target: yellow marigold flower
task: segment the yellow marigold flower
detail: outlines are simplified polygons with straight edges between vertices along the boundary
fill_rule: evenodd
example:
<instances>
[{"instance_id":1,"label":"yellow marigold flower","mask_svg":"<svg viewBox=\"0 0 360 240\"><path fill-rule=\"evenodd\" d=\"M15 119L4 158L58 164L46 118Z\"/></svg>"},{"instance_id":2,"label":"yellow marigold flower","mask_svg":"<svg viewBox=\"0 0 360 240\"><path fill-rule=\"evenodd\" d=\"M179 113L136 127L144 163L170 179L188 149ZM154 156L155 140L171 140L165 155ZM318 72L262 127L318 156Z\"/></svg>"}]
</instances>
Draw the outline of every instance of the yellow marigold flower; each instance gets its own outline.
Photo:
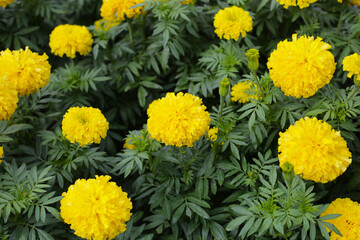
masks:
<instances>
[{"instance_id":1,"label":"yellow marigold flower","mask_svg":"<svg viewBox=\"0 0 360 240\"><path fill-rule=\"evenodd\" d=\"M213 140L213 142L217 140L218 128L214 127L212 129L211 127L208 131L208 137L212 142Z\"/></svg>"},{"instance_id":2,"label":"yellow marigold flower","mask_svg":"<svg viewBox=\"0 0 360 240\"><path fill-rule=\"evenodd\" d=\"M3 152L4 154L3 147L0 147L0 163L3 161L1 160L3 157Z\"/></svg>"},{"instance_id":3,"label":"yellow marigold flower","mask_svg":"<svg viewBox=\"0 0 360 240\"><path fill-rule=\"evenodd\" d=\"M360 6L360 0L351 0L347 3ZM344 1L342 0L338 0L339 3L342 3Z\"/></svg>"},{"instance_id":4,"label":"yellow marigold flower","mask_svg":"<svg viewBox=\"0 0 360 240\"><path fill-rule=\"evenodd\" d=\"M96 179L78 179L75 184L70 186L67 191L62 194L63 198L60 202L60 213L65 223L70 224L71 229L75 230L75 235L90 240L102 240L113 239L119 234L126 230L126 226L125 222L130 220L132 205L131 199L127 197L127 193L122 191L121 187L118 187L115 182L107 182L112 178L109 176L96 176Z\"/></svg>"},{"instance_id":5,"label":"yellow marigold flower","mask_svg":"<svg viewBox=\"0 0 360 240\"><path fill-rule=\"evenodd\" d=\"M25 50L21 49L17 51L10 51L9 49L0 52L0 78L4 78L9 81L14 85L16 90L20 96L28 95L37 92L40 88L44 87L48 84L50 76L51 70L51 66L48 61L48 57L45 52L43 55L33 52L26 46Z\"/></svg>"},{"instance_id":6,"label":"yellow marigold flower","mask_svg":"<svg viewBox=\"0 0 360 240\"><path fill-rule=\"evenodd\" d=\"M125 16L130 19L139 15L143 13L143 7L130 8L136 5L141 3L145 0L103 0L103 3L100 9L100 13L103 18L111 22L112 21L123 21L125 18Z\"/></svg>"},{"instance_id":7,"label":"yellow marigold flower","mask_svg":"<svg viewBox=\"0 0 360 240\"><path fill-rule=\"evenodd\" d=\"M109 128L109 124L104 116L99 109L90 107L73 107L69 109L65 115L64 115L62 123L62 131L64 136L72 143L76 142L83 146L93 143L100 143L101 139L106 137Z\"/></svg>"},{"instance_id":8,"label":"yellow marigold flower","mask_svg":"<svg viewBox=\"0 0 360 240\"><path fill-rule=\"evenodd\" d=\"M17 108L18 98L18 96L17 92L11 83L6 80L0 78L0 121L9 119Z\"/></svg>"},{"instance_id":9,"label":"yellow marigold flower","mask_svg":"<svg viewBox=\"0 0 360 240\"><path fill-rule=\"evenodd\" d=\"M329 83L334 73L336 65L333 54L327 49L332 49L330 45L322 41L320 37L316 38L312 37L302 36L298 39L297 34L293 34L292 38L293 42L283 41L277 44L277 49L272 52L267 64L270 72L270 76L273 81L275 86L280 87L283 92L288 96L294 96L298 98L302 97L306 98L315 94L320 88Z\"/></svg>"},{"instance_id":10,"label":"yellow marigold flower","mask_svg":"<svg viewBox=\"0 0 360 240\"><path fill-rule=\"evenodd\" d=\"M252 31L252 19L249 14L250 13L241 8L236 6L232 6L219 11L214 18L214 22L215 32L221 40L223 37L228 40L233 38L236 42L241 34L243 38L246 36L246 32Z\"/></svg>"},{"instance_id":11,"label":"yellow marigold flower","mask_svg":"<svg viewBox=\"0 0 360 240\"><path fill-rule=\"evenodd\" d=\"M131 140L131 138L127 138L129 139L126 139L124 144L123 147L124 148L126 148L132 150L136 148L137 147L133 144L129 143Z\"/></svg>"},{"instance_id":12,"label":"yellow marigold flower","mask_svg":"<svg viewBox=\"0 0 360 240\"><path fill-rule=\"evenodd\" d=\"M50 35L50 40L49 45L53 54L58 56L63 57L64 53L67 57L75 58L77 51L81 55L87 55L91 50L93 41L92 36L88 29L84 26L72 25L66 24L64 25L60 25L55 28Z\"/></svg>"},{"instance_id":13,"label":"yellow marigold flower","mask_svg":"<svg viewBox=\"0 0 360 240\"><path fill-rule=\"evenodd\" d=\"M237 101L240 103L245 103L250 101L250 98L255 99L259 99L259 98L258 94L249 94L249 91L253 88L256 92L257 90L257 86L255 85L250 81L242 81L244 82L240 82L233 86L231 92L231 100L235 102Z\"/></svg>"},{"instance_id":14,"label":"yellow marigold flower","mask_svg":"<svg viewBox=\"0 0 360 240\"><path fill-rule=\"evenodd\" d=\"M340 131L336 131L327 123L317 119L318 118L307 118L301 119L287 129L284 133L280 133L280 137L278 141L279 147L278 149L279 153L280 168L287 162L291 163L294 168L294 172L297 176L298 174L304 179L324 183L335 179L345 171L352 161L350 152L345 141L340 135Z\"/></svg>"},{"instance_id":15,"label":"yellow marigold flower","mask_svg":"<svg viewBox=\"0 0 360 240\"><path fill-rule=\"evenodd\" d=\"M95 20L94 26L95 24L96 30L100 31L98 30L108 31L111 27L116 26L120 23L116 21L109 21L105 19L100 19L96 21Z\"/></svg>"},{"instance_id":16,"label":"yellow marigold flower","mask_svg":"<svg viewBox=\"0 0 360 240\"><path fill-rule=\"evenodd\" d=\"M298 6L302 9L303 8L305 8L309 6L309 4L319 1L317 0L277 0L282 6L283 4L285 9L286 7L286 9L290 6Z\"/></svg>"},{"instance_id":17,"label":"yellow marigold flower","mask_svg":"<svg viewBox=\"0 0 360 240\"><path fill-rule=\"evenodd\" d=\"M353 54L344 58L343 61L343 71L346 71L350 72L346 75L350 78L354 75L360 76L360 55L356 53Z\"/></svg>"},{"instance_id":18,"label":"yellow marigold flower","mask_svg":"<svg viewBox=\"0 0 360 240\"><path fill-rule=\"evenodd\" d=\"M0 0L0 7L3 7L4 8L8 5L14 2L16 0Z\"/></svg>"},{"instance_id":19,"label":"yellow marigold flower","mask_svg":"<svg viewBox=\"0 0 360 240\"><path fill-rule=\"evenodd\" d=\"M331 232L330 240L356 240L360 239L360 204L351 200L352 199L346 198L342 199L338 198L331 203L328 207L320 216L323 216L331 214L342 214L337 218L325 221L335 225L339 230L343 236L342 237L334 232Z\"/></svg>"},{"instance_id":20,"label":"yellow marigold flower","mask_svg":"<svg viewBox=\"0 0 360 240\"><path fill-rule=\"evenodd\" d=\"M206 107L202 105L202 101L199 97L186 93L179 92L176 96L175 93L167 93L166 97L153 101L150 105L147 111L148 116L147 127L151 137L163 142L167 145L174 145L179 147L184 145L192 147L194 142L200 139L200 137L204 135L209 128L210 118L210 114L206 111Z\"/></svg>"}]
</instances>

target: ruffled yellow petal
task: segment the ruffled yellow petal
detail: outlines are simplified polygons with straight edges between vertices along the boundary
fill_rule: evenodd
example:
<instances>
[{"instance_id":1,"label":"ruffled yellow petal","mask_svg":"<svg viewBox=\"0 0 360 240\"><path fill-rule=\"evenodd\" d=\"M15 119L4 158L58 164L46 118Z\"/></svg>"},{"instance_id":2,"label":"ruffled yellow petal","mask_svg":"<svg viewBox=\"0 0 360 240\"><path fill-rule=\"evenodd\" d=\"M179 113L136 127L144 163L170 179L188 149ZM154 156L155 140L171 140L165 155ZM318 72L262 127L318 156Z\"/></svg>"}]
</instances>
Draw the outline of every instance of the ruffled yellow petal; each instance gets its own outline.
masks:
<instances>
[{"instance_id":1,"label":"ruffled yellow petal","mask_svg":"<svg viewBox=\"0 0 360 240\"><path fill-rule=\"evenodd\" d=\"M336 131L327 123L315 118L307 118L301 119L287 129L284 133L280 133L280 137L278 141L279 146L278 150L280 155L278 155L281 168L287 161L293 165L295 174L299 174L304 179L324 183L334 180L343 173L344 173L352 161L351 157L351 153L348 148L346 141L340 136L340 131Z\"/></svg>"}]
</instances>

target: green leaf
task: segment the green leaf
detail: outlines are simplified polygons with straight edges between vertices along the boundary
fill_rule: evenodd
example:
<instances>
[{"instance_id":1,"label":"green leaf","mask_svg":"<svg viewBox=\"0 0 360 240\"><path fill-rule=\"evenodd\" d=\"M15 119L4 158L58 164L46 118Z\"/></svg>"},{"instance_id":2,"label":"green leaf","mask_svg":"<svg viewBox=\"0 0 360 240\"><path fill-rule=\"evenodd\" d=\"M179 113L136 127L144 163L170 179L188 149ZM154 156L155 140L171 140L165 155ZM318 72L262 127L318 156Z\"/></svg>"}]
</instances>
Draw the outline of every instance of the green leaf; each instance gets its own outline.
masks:
<instances>
[{"instance_id":1,"label":"green leaf","mask_svg":"<svg viewBox=\"0 0 360 240\"><path fill-rule=\"evenodd\" d=\"M199 206L193 203L188 203L187 206L194 212L201 217L207 219L211 218L210 217L206 211Z\"/></svg>"},{"instance_id":2,"label":"green leaf","mask_svg":"<svg viewBox=\"0 0 360 240\"><path fill-rule=\"evenodd\" d=\"M226 230L228 231L231 231L237 228L243 223L251 217L249 216L240 216L242 217L238 217L229 222L230 223L226 226Z\"/></svg>"}]
</instances>

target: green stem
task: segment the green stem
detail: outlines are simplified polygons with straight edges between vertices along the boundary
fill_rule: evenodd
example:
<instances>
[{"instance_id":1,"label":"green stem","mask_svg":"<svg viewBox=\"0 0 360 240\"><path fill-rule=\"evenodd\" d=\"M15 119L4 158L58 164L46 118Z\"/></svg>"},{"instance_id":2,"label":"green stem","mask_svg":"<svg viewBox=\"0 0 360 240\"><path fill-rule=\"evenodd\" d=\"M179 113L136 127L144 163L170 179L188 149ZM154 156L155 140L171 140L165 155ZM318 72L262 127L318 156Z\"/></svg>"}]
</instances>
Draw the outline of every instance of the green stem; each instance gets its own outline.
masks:
<instances>
[{"instance_id":1,"label":"green stem","mask_svg":"<svg viewBox=\"0 0 360 240\"><path fill-rule=\"evenodd\" d=\"M142 15L142 24L141 22L142 26L142 31L144 41L146 38L146 14Z\"/></svg>"},{"instance_id":2,"label":"green stem","mask_svg":"<svg viewBox=\"0 0 360 240\"><path fill-rule=\"evenodd\" d=\"M355 85L355 87L352 92L348 95L344 102L345 103L352 97L354 96L360 87L359 85Z\"/></svg>"},{"instance_id":3,"label":"green stem","mask_svg":"<svg viewBox=\"0 0 360 240\"><path fill-rule=\"evenodd\" d=\"M342 17L343 17L344 9L342 8L339 18L337 27L336 31L336 35L338 35L341 25Z\"/></svg>"},{"instance_id":4,"label":"green stem","mask_svg":"<svg viewBox=\"0 0 360 240\"><path fill-rule=\"evenodd\" d=\"M220 120L222 117L223 113L224 101L224 97L222 96L220 96L220 109L218 119Z\"/></svg>"},{"instance_id":5,"label":"green stem","mask_svg":"<svg viewBox=\"0 0 360 240\"><path fill-rule=\"evenodd\" d=\"M126 18L126 21L128 25L129 36L131 45L133 50L135 51L133 36L133 31L132 24L130 19Z\"/></svg>"},{"instance_id":6,"label":"green stem","mask_svg":"<svg viewBox=\"0 0 360 240\"><path fill-rule=\"evenodd\" d=\"M258 77L255 70L251 70L251 74L252 74L261 92L263 96L264 98L265 96L265 92L261 85Z\"/></svg>"}]
</instances>

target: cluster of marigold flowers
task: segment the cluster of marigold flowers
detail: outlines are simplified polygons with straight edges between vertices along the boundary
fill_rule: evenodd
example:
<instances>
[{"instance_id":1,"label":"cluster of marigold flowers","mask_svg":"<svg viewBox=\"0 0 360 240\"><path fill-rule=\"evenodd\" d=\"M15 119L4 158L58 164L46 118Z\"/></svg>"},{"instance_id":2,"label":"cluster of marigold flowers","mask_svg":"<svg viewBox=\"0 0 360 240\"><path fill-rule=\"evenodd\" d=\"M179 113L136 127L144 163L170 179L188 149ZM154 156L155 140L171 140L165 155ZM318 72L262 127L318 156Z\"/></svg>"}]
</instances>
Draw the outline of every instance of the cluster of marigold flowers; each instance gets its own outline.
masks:
<instances>
[{"instance_id":1,"label":"cluster of marigold flowers","mask_svg":"<svg viewBox=\"0 0 360 240\"><path fill-rule=\"evenodd\" d=\"M109 182L111 176L96 176L96 179L79 179L64 193L61 202L61 215L78 236L88 239L112 239L126 230L126 222L130 220L132 204L126 193L113 182ZM315 118L303 118L279 135L279 165L292 164L295 173L305 179L323 183L332 181L342 174L352 162L350 152L345 141L341 136L339 131L335 131L329 124ZM333 56L329 50L331 46L318 38L303 36L299 38L295 33L291 41L283 40L271 54L267 64L273 84L283 90L285 95L305 98L313 96L320 88L329 83L334 73L336 64ZM210 141L216 141L219 129L213 128L209 129L211 118L200 98L190 94L178 93L167 93L166 96L151 103L147 111L148 116L147 129L151 137L167 145L192 147L195 142L208 133ZM28 47L24 50L14 51L7 50L0 52L0 69L5 69L0 75L0 99L5 99L0 102L0 120L9 119L17 107L18 97L34 93L47 84L49 80L51 66L47 61L47 55L34 54ZM63 135L72 143L83 147L93 143L100 143L101 139L106 137L110 125L99 109L88 107L74 107L69 109L63 117L62 126ZM91 32L84 26L66 24L58 26L51 32L49 45L52 53L61 57L66 56L72 58L76 57L76 53L86 55L90 52L93 41ZM241 8L234 6L219 11L214 18L215 33L221 38L237 41L240 37L244 38L252 28L252 18L248 12ZM123 21L143 14L143 7L131 7L144 1L142 0L104 0L100 10L102 18L94 24L98 27L107 30ZM344 236L359 237L360 233L356 232L360 224L359 204L348 199L336 199L323 214L342 213L341 217L328 221L335 224ZM232 86L231 101L244 103L261 99L260 86L250 81L242 81ZM356 82L360 73L360 58L357 53L343 59L343 70L349 72L348 77L354 76ZM286 9L290 6L307 7L318 0L278 0ZM0 0L0 6L4 7L14 1L8 0ZM337 233L331 233L332 239L337 239ZM3 155L3 148L0 146L0 160ZM350 3L359 5L357 0L350 1ZM254 52L253 57L258 58L258 52ZM127 143L127 148L137 147ZM187 5L193 1L183 1ZM250 70L257 69L253 65Z\"/></svg>"}]
</instances>

